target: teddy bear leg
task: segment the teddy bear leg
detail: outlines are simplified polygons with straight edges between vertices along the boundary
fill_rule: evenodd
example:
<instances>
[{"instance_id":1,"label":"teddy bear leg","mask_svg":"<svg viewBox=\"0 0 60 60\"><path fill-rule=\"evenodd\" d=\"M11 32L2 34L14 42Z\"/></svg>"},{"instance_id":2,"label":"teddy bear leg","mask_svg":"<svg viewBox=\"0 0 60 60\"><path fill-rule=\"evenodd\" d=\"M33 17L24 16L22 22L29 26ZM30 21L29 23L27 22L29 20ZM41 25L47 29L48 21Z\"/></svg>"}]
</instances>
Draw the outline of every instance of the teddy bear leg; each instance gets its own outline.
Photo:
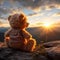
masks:
<instances>
[{"instance_id":1,"label":"teddy bear leg","mask_svg":"<svg viewBox=\"0 0 60 60\"><path fill-rule=\"evenodd\" d=\"M33 52L36 46L36 42L33 38L32 40L29 40L26 46L26 51Z\"/></svg>"}]
</instances>

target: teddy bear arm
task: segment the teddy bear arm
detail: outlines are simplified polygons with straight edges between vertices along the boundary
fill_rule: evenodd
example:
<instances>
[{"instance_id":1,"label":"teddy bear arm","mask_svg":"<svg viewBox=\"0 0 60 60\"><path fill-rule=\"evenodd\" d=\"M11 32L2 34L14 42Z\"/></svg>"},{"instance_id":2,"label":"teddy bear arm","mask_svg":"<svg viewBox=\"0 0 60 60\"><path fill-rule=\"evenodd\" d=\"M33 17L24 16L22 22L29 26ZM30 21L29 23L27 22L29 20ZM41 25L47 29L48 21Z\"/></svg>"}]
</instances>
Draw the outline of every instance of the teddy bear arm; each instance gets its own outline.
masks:
<instances>
[{"instance_id":1,"label":"teddy bear arm","mask_svg":"<svg viewBox=\"0 0 60 60\"><path fill-rule=\"evenodd\" d=\"M26 31L25 30L24 34L23 34L26 39L28 39L28 40L32 38L32 35Z\"/></svg>"}]
</instances>

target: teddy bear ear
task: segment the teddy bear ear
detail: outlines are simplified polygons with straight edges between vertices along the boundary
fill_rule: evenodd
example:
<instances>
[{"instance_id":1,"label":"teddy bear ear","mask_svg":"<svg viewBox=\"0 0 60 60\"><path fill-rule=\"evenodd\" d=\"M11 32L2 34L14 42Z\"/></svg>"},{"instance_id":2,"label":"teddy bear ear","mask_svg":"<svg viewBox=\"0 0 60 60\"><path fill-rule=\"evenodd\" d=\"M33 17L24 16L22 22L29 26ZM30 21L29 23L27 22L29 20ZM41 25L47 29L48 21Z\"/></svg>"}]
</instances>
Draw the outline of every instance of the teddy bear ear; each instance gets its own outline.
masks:
<instances>
[{"instance_id":1,"label":"teddy bear ear","mask_svg":"<svg viewBox=\"0 0 60 60\"><path fill-rule=\"evenodd\" d=\"M8 20L10 20L11 16L10 17L9 15Z\"/></svg>"},{"instance_id":2,"label":"teddy bear ear","mask_svg":"<svg viewBox=\"0 0 60 60\"><path fill-rule=\"evenodd\" d=\"M25 14L20 14L19 17L19 19L23 19L24 15Z\"/></svg>"}]
</instances>

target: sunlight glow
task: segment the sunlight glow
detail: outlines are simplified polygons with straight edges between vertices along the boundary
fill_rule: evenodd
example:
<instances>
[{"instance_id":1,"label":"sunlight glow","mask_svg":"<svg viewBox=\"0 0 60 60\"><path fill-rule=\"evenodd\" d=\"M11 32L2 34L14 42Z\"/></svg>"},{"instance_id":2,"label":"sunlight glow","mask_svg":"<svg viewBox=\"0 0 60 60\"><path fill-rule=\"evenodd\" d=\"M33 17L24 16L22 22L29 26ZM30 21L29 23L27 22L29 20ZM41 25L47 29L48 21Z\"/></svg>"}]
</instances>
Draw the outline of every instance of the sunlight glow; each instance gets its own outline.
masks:
<instances>
[{"instance_id":1,"label":"sunlight glow","mask_svg":"<svg viewBox=\"0 0 60 60\"><path fill-rule=\"evenodd\" d=\"M45 23L44 26L49 27L51 25L49 23Z\"/></svg>"},{"instance_id":2,"label":"sunlight glow","mask_svg":"<svg viewBox=\"0 0 60 60\"><path fill-rule=\"evenodd\" d=\"M52 24L48 22L45 22L44 24L43 22L43 26L47 28L50 28Z\"/></svg>"},{"instance_id":3,"label":"sunlight glow","mask_svg":"<svg viewBox=\"0 0 60 60\"><path fill-rule=\"evenodd\" d=\"M9 27L11 26L7 23L8 24L0 24L0 27Z\"/></svg>"}]
</instances>

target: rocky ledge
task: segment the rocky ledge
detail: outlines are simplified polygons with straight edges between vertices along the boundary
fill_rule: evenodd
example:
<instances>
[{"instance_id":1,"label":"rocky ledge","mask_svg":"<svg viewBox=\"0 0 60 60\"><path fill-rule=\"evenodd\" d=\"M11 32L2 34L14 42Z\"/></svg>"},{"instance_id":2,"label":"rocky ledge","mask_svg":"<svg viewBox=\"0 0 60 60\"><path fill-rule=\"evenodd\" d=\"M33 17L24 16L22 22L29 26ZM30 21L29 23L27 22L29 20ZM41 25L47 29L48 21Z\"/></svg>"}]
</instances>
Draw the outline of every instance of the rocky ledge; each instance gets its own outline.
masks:
<instances>
[{"instance_id":1,"label":"rocky ledge","mask_svg":"<svg viewBox=\"0 0 60 60\"><path fill-rule=\"evenodd\" d=\"M0 42L0 60L60 60L60 41L54 41L52 42L44 43L45 51L45 55L37 54L29 52L25 52L17 50L12 49L5 46L4 43Z\"/></svg>"}]
</instances>

